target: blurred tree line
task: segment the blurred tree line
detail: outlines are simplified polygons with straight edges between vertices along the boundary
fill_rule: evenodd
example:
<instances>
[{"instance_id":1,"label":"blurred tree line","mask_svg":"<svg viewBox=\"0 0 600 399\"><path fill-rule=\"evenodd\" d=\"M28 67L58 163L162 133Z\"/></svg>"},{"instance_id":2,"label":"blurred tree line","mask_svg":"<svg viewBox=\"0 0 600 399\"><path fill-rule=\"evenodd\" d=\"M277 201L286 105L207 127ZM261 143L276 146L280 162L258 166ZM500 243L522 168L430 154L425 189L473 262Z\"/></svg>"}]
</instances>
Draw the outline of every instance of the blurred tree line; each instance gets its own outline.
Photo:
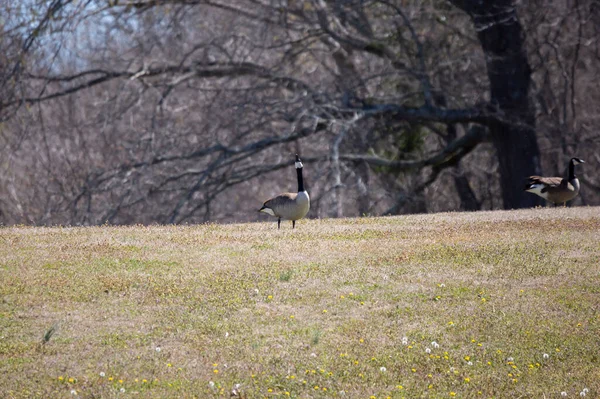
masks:
<instances>
[{"instance_id":1,"label":"blurred tree line","mask_svg":"<svg viewBox=\"0 0 600 399\"><path fill-rule=\"evenodd\" d=\"M540 198L521 192L525 176L534 174L562 175L571 155L588 161L579 173L583 189L574 204L600 204L599 139L600 4L590 0L533 0L526 2L504 0L51 0L0 1L0 224L79 224L186 223L258 220L260 203L277 192L295 189L294 153L301 153L312 203L311 218L461 210L506 209L536 206Z\"/></svg>"}]
</instances>

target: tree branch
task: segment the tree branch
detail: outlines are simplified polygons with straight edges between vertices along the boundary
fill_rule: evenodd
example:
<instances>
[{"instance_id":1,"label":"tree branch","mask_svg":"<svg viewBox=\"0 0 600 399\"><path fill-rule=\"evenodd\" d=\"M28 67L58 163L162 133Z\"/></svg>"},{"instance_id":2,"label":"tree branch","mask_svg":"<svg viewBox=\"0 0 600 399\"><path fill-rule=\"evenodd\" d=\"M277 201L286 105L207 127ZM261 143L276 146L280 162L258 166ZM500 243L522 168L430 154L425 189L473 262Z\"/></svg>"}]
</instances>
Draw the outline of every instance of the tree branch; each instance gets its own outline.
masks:
<instances>
[{"instance_id":1,"label":"tree branch","mask_svg":"<svg viewBox=\"0 0 600 399\"><path fill-rule=\"evenodd\" d=\"M475 126L465 135L453 141L439 153L429 158L420 160L390 160L374 155L348 154L340 154L339 158L344 160L353 161L364 161L371 165L387 167L400 171L406 171L430 166L441 169L452 165L470 152L480 143L485 140L487 136L487 132L485 128L479 126Z\"/></svg>"},{"instance_id":2,"label":"tree branch","mask_svg":"<svg viewBox=\"0 0 600 399\"><path fill-rule=\"evenodd\" d=\"M218 62L213 63L199 63L187 66L179 65L168 65L151 68L146 68L136 71L109 71L96 69L81 72L71 75L28 75L33 79L51 82L71 82L80 78L92 75L101 75L66 89L42 96L23 98L0 105L2 107L7 107L22 102L37 103L64 96L119 78L126 78L133 80L156 77L163 75L186 75L192 73L199 78L216 78L231 77L254 76L272 81L290 90L305 90L312 93L312 87L299 80L285 76L280 76L263 66L249 62L231 63Z\"/></svg>"}]
</instances>

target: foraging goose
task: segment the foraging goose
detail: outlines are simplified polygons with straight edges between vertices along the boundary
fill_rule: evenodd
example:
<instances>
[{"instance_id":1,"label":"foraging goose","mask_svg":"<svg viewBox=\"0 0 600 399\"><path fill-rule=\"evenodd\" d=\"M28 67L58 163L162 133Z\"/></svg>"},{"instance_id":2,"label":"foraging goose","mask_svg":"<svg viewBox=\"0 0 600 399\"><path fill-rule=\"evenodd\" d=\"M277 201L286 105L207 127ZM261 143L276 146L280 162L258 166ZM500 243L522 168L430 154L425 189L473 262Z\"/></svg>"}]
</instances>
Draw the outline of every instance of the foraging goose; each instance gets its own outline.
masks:
<instances>
[{"instance_id":1,"label":"foraging goose","mask_svg":"<svg viewBox=\"0 0 600 399\"><path fill-rule=\"evenodd\" d=\"M580 189L580 184L574 172L574 168L576 164L584 163L584 161L578 158L571 158L569 164L568 178L553 177L529 176L527 185L524 190L538 195L546 200L556 204L563 203L563 206L566 206L566 202L577 196Z\"/></svg>"},{"instance_id":2,"label":"foraging goose","mask_svg":"<svg viewBox=\"0 0 600 399\"><path fill-rule=\"evenodd\" d=\"M284 193L265 201L262 207L259 211L278 217L278 230L280 227L281 219L288 220L292 220L293 228L295 228L295 222L303 217L308 213L310 206L310 199L308 193L304 188L302 172L303 165L298 155L296 154L295 168L296 168L298 184L298 193Z\"/></svg>"}]
</instances>

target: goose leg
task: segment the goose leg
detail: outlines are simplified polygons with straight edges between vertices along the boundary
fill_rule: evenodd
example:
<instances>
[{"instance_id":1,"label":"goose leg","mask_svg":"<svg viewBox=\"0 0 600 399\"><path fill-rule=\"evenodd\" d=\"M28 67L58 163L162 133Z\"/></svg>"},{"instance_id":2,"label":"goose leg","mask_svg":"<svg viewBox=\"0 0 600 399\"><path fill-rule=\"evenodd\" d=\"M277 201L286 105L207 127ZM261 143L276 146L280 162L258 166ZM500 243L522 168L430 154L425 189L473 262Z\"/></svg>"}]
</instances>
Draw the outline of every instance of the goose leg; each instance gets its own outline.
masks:
<instances>
[{"instance_id":1,"label":"goose leg","mask_svg":"<svg viewBox=\"0 0 600 399\"><path fill-rule=\"evenodd\" d=\"M293 230L295 227L295 220L291 221L293 222Z\"/></svg>"},{"instance_id":2,"label":"goose leg","mask_svg":"<svg viewBox=\"0 0 600 399\"><path fill-rule=\"evenodd\" d=\"M278 222L278 229L280 229L280 226L281 220L279 217Z\"/></svg>"}]
</instances>

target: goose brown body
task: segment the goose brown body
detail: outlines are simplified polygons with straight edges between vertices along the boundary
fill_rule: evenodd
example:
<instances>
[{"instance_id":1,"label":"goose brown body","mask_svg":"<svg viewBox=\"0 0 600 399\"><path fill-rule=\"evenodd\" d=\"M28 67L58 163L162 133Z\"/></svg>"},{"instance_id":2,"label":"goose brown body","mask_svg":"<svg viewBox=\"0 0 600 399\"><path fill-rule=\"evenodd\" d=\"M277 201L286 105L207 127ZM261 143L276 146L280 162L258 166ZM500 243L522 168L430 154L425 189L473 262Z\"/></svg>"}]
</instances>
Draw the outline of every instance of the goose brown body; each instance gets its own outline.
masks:
<instances>
[{"instance_id":1,"label":"goose brown body","mask_svg":"<svg viewBox=\"0 0 600 399\"><path fill-rule=\"evenodd\" d=\"M555 204L564 204L577 196L580 189L580 185L579 181L575 175L574 168L575 164L584 163L584 161L578 158L571 158L569 165L569 172L567 178L555 177L529 176L525 191L533 193Z\"/></svg>"},{"instance_id":2,"label":"goose brown body","mask_svg":"<svg viewBox=\"0 0 600 399\"><path fill-rule=\"evenodd\" d=\"M299 193L283 193L265 202L263 207L271 209L276 217L286 220L291 220L293 221L301 219L308 213L310 206L310 200L308 195L306 191Z\"/></svg>"},{"instance_id":3,"label":"goose brown body","mask_svg":"<svg viewBox=\"0 0 600 399\"><path fill-rule=\"evenodd\" d=\"M263 207L258 211L269 214L278 218L278 227L279 229L281 220L291 220L293 228L295 228L295 221L301 219L306 216L310 208L310 198L307 191L304 188L302 172L303 165L297 154L295 165L297 171L298 185L298 193L282 193L264 202Z\"/></svg>"}]
</instances>

